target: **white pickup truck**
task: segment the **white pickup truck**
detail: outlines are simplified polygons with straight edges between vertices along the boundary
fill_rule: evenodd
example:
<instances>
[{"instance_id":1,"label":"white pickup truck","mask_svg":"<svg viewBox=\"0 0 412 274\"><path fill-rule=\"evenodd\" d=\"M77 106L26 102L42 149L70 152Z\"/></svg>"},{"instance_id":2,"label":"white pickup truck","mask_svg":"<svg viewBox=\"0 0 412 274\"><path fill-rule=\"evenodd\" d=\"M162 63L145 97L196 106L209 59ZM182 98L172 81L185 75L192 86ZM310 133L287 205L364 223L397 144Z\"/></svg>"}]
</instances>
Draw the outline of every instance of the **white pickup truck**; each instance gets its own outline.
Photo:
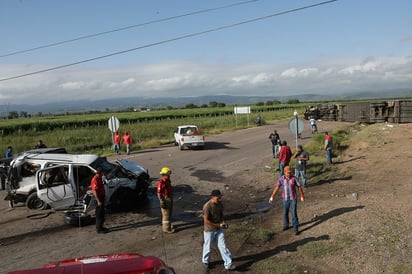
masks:
<instances>
[{"instance_id":1,"label":"white pickup truck","mask_svg":"<svg viewBox=\"0 0 412 274\"><path fill-rule=\"evenodd\" d=\"M181 125L183 126L178 126L174 133L175 143L176 146L179 146L179 149L182 150L185 148L196 148L203 149L205 145L205 139L204 135L200 132L197 126L193 125Z\"/></svg>"}]
</instances>

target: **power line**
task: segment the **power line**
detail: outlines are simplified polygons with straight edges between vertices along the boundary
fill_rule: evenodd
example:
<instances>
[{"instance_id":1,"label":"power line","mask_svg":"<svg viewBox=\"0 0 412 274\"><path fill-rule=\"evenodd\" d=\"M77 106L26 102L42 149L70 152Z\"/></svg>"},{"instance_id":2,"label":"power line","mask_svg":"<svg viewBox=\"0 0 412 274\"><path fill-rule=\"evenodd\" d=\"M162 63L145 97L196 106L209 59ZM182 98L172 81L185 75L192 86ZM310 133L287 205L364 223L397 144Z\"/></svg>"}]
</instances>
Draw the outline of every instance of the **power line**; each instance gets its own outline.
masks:
<instances>
[{"instance_id":1,"label":"power line","mask_svg":"<svg viewBox=\"0 0 412 274\"><path fill-rule=\"evenodd\" d=\"M44 45L23 50L21 50L1 55L0 54L0 58L6 57L10 56L37 50L55 46L63 44L77 41L81 40L95 37L112 33L120 31L124 31L130 29L144 26L152 24L171 20L180 18L194 15L223 9L236 6L247 4L253 2L260 1L258 0L250 0L248 1L240 2L228 5L197 11L165 18L146 22L124 27L119 28L98 33L82 36L75 38L52 43Z\"/></svg>"},{"instance_id":2,"label":"power line","mask_svg":"<svg viewBox=\"0 0 412 274\"><path fill-rule=\"evenodd\" d=\"M250 23L263 20L274 17L290 13L323 5L338 1L339 0L329 0L331 1L326 1L315 4L293 9L256 18L228 25L226 25L190 34L177 37L171 39L165 40L159 42L153 43L138 47L116 52L109 54L96 57L76 62L41 70L19 75L6 78L0 79L0 82L15 79L37 74L68 67L80 64L94 61L134 51L163 44L180 40L205 34L225 29L231 28Z\"/></svg>"}]
</instances>

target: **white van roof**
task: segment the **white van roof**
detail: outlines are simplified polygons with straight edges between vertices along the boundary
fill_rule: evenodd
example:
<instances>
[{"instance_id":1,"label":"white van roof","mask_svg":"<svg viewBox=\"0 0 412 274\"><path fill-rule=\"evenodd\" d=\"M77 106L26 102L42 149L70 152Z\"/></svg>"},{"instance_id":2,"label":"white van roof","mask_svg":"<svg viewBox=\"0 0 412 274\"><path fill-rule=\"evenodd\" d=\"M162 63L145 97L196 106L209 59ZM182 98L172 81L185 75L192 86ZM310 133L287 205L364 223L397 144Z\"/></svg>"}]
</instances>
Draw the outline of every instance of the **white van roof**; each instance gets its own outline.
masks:
<instances>
[{"instance_id":1,"label":"white van roof","mask_svg":"<svg viewBox=\"0 0 412 274\"><path fill-rule=\"evenodd\" d=\"M94 162L95 160L99 158L99 156L98 155L90 154L63 154L59 153L59 154L50 153L42 154L25 153L21 155L14 159L15 163L17 161L21 161L25 159L41 160L45 161L49 161L67 163L73 163L90 164Z\"/></svg>"}]
</instances>

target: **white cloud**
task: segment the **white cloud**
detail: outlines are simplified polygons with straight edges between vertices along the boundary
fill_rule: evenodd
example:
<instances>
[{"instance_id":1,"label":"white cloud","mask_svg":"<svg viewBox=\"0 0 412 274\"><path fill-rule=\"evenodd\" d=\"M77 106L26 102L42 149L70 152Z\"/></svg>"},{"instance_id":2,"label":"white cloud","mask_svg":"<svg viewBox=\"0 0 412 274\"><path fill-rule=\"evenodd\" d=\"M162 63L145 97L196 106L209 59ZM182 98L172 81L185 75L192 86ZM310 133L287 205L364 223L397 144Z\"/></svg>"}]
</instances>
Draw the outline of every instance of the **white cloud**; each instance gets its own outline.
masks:
<instances>
[{"instance_id":1,"label":"white cloud","mask_svg":"<svg viewBox=\"0 0 412 274\"><path fill-rule=\"evenodd\" d=\"M36 104L46 102L85 99L105 99L113 97L143 96L147 97L182 96L192 96L216 94L247 95L252 94L266 96L269 91L276 90L276 92L294 94L336 92L350 92L356 90L372 90L376 88L396 88L412 86L412 57L368 57L361 60L328 60L328 62L313 64L296 64L292 66L268 64L237 64L232 66L228 64L218 64L214 65L194 62L174 62L153 64L142 66L92 70L73 67L70 71L66 70L58 70L7 81L0 81L0 104ZM43 69L38 67L0 65L0 75L15 75L21 73L27 73L31 69Z\"/></svg>"}]
</instances>

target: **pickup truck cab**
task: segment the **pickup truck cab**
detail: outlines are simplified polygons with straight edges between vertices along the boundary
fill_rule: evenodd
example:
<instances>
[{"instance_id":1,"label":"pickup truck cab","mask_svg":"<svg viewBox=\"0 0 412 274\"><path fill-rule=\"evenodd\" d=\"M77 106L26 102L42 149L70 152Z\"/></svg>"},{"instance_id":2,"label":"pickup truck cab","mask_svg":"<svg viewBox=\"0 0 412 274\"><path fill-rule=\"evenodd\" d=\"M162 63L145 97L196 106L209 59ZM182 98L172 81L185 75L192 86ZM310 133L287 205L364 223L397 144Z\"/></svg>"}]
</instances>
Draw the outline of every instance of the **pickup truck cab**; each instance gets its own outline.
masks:
<instances>
[{"instance_id":1,"label":"pickup truck cab","mask_svg":"<svg viewBox=\"0 0 412 274\"><path fill-rule=\"evenodd\" d=\"M205 146L205 137L199 130L197 126L193 125L183 125L177 127L174 133L175 143L176 146L179 146L179 149L182 150L185 148L196 148L203 149Z\"/></svg>"}]
</instances>

